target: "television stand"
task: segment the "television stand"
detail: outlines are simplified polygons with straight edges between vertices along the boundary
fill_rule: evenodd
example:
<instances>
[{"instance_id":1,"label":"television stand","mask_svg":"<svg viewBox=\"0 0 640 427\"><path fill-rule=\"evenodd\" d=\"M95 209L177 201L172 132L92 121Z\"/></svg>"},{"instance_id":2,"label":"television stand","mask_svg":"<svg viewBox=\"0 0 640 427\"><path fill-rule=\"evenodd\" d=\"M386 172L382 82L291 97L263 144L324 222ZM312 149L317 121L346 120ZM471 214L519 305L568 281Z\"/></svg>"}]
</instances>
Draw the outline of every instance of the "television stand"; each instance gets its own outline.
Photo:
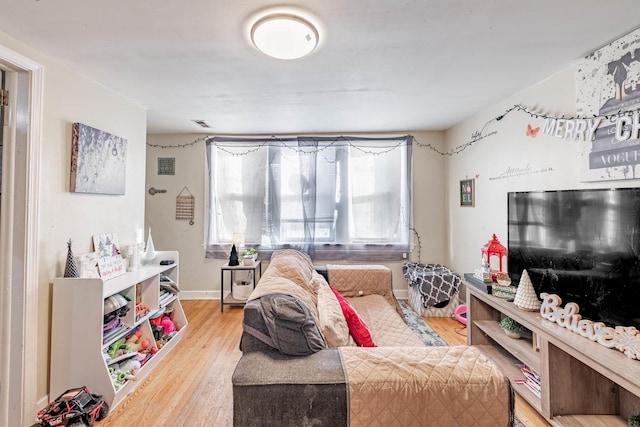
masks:
<instances>
[{"instance_id":1,"label":"television stand","mask_svg":"<svg viewBox=\"0 0 640 427\"><path fill-rule=\"evenodd\" d=\"M626 427L628 416L640 413L640 361L627 358L624 354L614 349L610 349L570 331L541 317L540 312L528 312L520 309L512 303L489 294L467 283L467 343L480 349L501 368L511 381L515 391L551 424L558 427L589 427L599 425ZM506 316L511 317L532 332L529 337L514 339L507 337L499 325L499 321ZM525 376L516 365L521 362L540 376L540 398L519 380Z\"/></svg>"}]
</instances>

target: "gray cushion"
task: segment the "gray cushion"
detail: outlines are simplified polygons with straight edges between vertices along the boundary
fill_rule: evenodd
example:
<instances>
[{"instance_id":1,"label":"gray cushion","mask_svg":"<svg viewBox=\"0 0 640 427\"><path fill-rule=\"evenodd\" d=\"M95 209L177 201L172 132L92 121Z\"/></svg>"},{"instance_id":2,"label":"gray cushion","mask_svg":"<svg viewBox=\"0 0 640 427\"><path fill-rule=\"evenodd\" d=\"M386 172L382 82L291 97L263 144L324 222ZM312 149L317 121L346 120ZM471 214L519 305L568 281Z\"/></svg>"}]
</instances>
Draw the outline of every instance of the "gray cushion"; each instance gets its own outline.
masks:
<instances>
[{"instance_id":1,"label":"gray cushion","mask_svg":"<svg viewBox=\"0 0 640 427\"><path fill-rule=\"evenodd\" d=\"M269 294L262 296L259 300L259 310L266 327L268 337L260 336L255 336L286 355L299 356L312 354L327 347L323 337L306 305L299 300L289 295L281 294ZM247 328L245 323L245 333L254 334L253 330Z\"/></svg>"},{"instance_id":2,"label":"gray cushion","mask_svg":"<svg viewBox=\"0 0 640 427\"><path fill-rule=\"evenodd\" d=\"M287 427L310 426L321 426L340 427L348 425L348 390L339 352L335 349L328 349L305 357L293 357L284 355L274 350L269 351L244 353L237 365L232 377L233 391L233 425L245 427L267 427L278 426Z\"/></svg>"}]
</instances>

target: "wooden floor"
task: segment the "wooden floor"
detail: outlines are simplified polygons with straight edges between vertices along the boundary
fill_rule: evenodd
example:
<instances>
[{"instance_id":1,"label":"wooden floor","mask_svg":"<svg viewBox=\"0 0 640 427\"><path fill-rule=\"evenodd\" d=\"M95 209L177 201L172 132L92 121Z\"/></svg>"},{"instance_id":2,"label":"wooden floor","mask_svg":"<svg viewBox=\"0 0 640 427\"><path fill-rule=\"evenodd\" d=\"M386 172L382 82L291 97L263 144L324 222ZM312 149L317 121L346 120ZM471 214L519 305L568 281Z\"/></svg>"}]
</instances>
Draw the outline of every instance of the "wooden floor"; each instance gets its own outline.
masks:
<instances>
[{"instance_id":1,"label":"wooden floor","mask_svg":"<svg viewBox=\"0 0 640 427\"><path fill-rule=\"evenodd\" d=\"M235 307L225 307L225 312L221 314L219 301L207 300L187 300L182 302L189 326L182 340L138 387L133 393L129 396L102 421L93 425L98 427L165 426L180 427L217 426L232 426L232 395L231 376L241 353L238 348L241 333L242 309ZM465 328L452 318L425 318L428 324L450 345L466 344ZM528 427L546 427L550 425L522 400L516 399L516 415Z\"/></svg>"}]
</instances>

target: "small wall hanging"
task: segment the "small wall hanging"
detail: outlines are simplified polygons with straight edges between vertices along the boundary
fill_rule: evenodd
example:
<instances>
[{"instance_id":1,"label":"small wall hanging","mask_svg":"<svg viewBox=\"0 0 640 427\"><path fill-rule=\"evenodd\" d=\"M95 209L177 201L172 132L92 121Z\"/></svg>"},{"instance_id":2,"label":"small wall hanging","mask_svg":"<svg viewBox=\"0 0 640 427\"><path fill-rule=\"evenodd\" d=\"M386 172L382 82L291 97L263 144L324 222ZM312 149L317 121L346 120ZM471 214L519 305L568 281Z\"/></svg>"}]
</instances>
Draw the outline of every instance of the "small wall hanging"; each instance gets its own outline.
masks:
<instances>
[{"instance_id":1,"label":"small wall hanging","mask_svg":"<svg viewBox=\"0 0 640 427\"><path fill-rule=\"evenodd\" d=\"M460 207L475 207L475 192L474 183L475 185L474 179L466 179L460 181Z\"/></svg>"},{"instance_id":2,"label":"small wall hanging","mask_svg":"<svg viewBox=\"0 0 640 427\"><path fill-rule=\"evenodd\" d=\"M178 195L176 199L176 219L181 220L189 220L189 224L192 225L194 224L194 215L195 199L186 186L185 186Z\"/></svg>"},{"instance_id":3,"label":"small wall hanging","mask_svg":"<svg viewBox=\"0 0 640 427\"><path fill-rule=\"evenodd\" d=\"M175 175L175 158L158 158L158 162L157 175Z\"/></svg>"}]
</instances>

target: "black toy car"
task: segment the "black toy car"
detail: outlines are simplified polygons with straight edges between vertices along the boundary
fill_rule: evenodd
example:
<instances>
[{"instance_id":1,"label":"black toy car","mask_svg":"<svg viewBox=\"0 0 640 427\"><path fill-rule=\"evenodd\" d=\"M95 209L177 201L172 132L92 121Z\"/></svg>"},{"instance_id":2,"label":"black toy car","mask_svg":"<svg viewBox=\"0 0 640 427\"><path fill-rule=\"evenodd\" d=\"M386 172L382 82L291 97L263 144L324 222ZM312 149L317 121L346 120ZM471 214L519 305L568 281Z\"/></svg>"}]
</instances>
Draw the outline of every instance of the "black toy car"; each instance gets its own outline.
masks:
<instances>
[{"instance_id":1,"label":"black toy car","mask_svg":"<svg viewBox=\"0 0 640 427\"><path fill-rule=\"evenodd\" d=\"M70 427L91 426L94 421L100 421L107 415L109 408L106 402L102 400L100 395L91 394L86 386L67 390L54 401L49 403L46 407L37 412L37 416L40 422L31 427L39 426L46 427L61 426Z\"/></svg>"}]
</instances>

